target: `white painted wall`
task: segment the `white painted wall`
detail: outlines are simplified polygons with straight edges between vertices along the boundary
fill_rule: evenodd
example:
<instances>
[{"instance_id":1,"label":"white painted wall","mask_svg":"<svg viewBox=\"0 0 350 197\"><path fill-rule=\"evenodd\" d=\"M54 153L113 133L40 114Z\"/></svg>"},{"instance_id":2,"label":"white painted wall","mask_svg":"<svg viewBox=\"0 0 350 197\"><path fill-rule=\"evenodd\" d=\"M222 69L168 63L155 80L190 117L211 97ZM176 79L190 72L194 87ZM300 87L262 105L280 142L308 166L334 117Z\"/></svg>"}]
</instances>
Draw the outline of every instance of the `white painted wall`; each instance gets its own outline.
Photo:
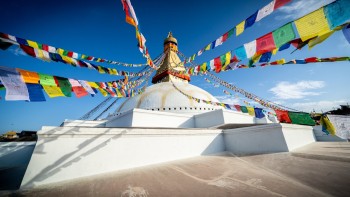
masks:
<instances>
[{"instance_id":1,"label":"white painted wall","mask_svg":"<svg viewBox=\"0 0 350 197\"><path fill-rule=\"evenodd\" d=\"M238 112L227 110L223 110L223 112L224 120L225 124L234 123L242 124L249 123L254 123L254 118L256 117L250 116L250 115L246 113Z\"/></svg>"},{"instance_id":2,"label":"white painted wall","mask_svg":"<svg viewBox=\"0 0 350 197\"><path fill-rule=\"evenodd\" d=\"M205 113L199 114L194 116L195 124L195 128L207 128L215 126L224 124L225 123L224 120L223 110L219 109L221 110L216 110Z\"/></svg>"},{"instance_id":3,"label":"white painted wall","mask_svg":"<svg viewBox=\"0 0 350 197\"><path fill-rule=\"evenodd\" d=\"M44 127L38 133L38 141L20 188L29 188L45 184L51 183L124 169L197 156L216 153L224 151L224 145L221 130L205 129L144 129L102 128L55 127Z\"/></svg>"},{"instance_id":4,"label":"white painted wall","mask_svg":"<svg viewBox=\"0 0 350 197\"><path fill-rule=\"evenodd\" d=\"M308 126L295 125L283 124L270 124L266 125L240 128L225 130L224 133L224 139L226 150L238 155L262 154L280 152L287 152L310 143L315 142L315 139L313 135L312 127Z\"/></svg>"},{"instance_id":5,"label":"white painted wall","mask_svg":"<svg viewBox=\"0 0 350 197\"><path fill-rule=\"evenodd\" d=\"M88 120L72 120L66 119L62 124L62 126L68 126L72 127L73 126L90 127L101 127L105 126L105 122L107 121L103 120L98 120L94 121Z\"/></svg>"}]
</instances>

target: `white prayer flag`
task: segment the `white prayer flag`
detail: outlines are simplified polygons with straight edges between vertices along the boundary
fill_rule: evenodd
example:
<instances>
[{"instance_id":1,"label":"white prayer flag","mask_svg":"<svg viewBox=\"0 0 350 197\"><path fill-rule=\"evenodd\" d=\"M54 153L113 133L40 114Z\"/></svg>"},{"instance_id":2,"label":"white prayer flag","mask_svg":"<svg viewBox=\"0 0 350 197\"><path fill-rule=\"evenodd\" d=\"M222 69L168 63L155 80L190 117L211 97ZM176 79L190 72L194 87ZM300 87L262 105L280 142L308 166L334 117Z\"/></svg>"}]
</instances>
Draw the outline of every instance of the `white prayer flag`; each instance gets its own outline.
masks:
<instances>
[{"instance_id":1,"label":"white prayer flag","mask_svg":"<svg viewBox=\"0 0 350 197\"><path fill-rule=\"evenodd\" d=\"M244 47L246 51L247 58L251 58L256 52L256 40L253 41L245 44L244 43Z\"/></svg>"},{"instance_id":2,"label":"white prayer flag","mask_svg":"<svg viewBox=\"0 0 350 197\"><path fill-rule=\"evenodd\" d=\"M273 12L275 3L275 0L274 0L259 10L257 15L256 22L261 20L263 18L267 16Z\"/></svg>"},{"instance_id":3,"label":"white prayer flag","mask_svg":"<svg viewBox=\"0 0 350 197\"><path fill-rule=\"evenodd\" d=\"M27 87L23 80L21 76L16 70L15 68L11 68L1 67L0 65L0 79L6 89L6 93L5 100L29 100L29 95Z\"/></svg>"},{"instance_id":4,"label":"white prayer flag","mask_svg":"<svg viewBox=\"0 0 350 197\"><path fill-rule=\"evenodd\" d=\"M91 87L86 81L82 80L78 80L81 85L85 88L88 93L89 91L89 93L94 95L95 93Z\"/></svg>"}]
</instances>

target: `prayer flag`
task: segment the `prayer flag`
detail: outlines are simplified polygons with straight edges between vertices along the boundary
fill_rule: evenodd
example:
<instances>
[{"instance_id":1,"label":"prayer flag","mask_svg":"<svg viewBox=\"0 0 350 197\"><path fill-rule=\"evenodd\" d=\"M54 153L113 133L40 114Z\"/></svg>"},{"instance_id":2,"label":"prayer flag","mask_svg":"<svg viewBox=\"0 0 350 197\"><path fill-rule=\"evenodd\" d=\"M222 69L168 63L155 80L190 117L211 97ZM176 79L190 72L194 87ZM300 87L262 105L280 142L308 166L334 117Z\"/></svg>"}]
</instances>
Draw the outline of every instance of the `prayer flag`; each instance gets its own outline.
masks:
<instances>
[{"instance_id":1,"label":"prayer flag","mask_svg":"<svg viewBox=\"0 0 350 197\"><path fill-rule=\"evenodd\" d=\"M42 85L45 91L48 95L51 98L63 96L65 96L62 92L60 88L56 86L48 85Z\"/></svg>"},{"instance_id":2,"label":"prayer flag","mask_svg":"<svg viewBox=\"0 0 350 197\"><path fill-rule=\"evenodd\" d=\"M123 5L123 10L125 11L126 15L126 22L136 27L138 26L138 21L132 5L131 4L130 0L121 0L121 1Z\"/></svg>"},{"instance_id":3,"label":"prayer flag","mask_svg":"<svg viewBox=\"0 0 350 197\"><path fill-rule=\"evenodd\" d=\"M262 55L259 61L260 63L263 62L269 62L271 58L272 54L271 52L267 52L263 54Z\"/></svg>"},{"instance_id":4,"label":"prayer flag","mask_svg":"<svg viewBox=\"0 0 350 197\"><path fill-rule=\"evenodd\" d=\"M72 88L72 89L78 99L79 98L87 95L89 93L81 86L75 86L73 87Z\"/></svg>"},{"instance_id":5,"label":"prayer flag","mask_svg":"<svg viewBox=\"0 0 350 197\"><path fill-rule=\"evenodd\" d=\"M237 111L241 111L241 106L239 105L234 105L234 107L235 107Z\"/></svg>"},{"instance_id":6,"label":"prayer flag","mask_svg":"<svg viewBox=\"0 0 350 197\"><path fill-rule=\"evenodd\" d=\"M243 34L243 32L245 28L245 21L243 21L237 25L236 28L236 36L240 35L242 32Z\"/></svg>"},{"instance_id":7,"label":"prayer flag","mask_svg":"<svg viewBox=\"0 0 350 197\"><path fill-rule=\"evenodd\" d=\"M289 48L290 47L290 43L288 43L290 42L286 43L279 47L278 51L282 51Z\"/></svg>"},{"instance_id":8,"label":"prayer flag","mask_svg":"<svg viewBox=\"0 0 350 197\"><path fill-rule=\"evenodd\" d=\"M337 27L338 26L342 25L348 21L350 20L350 1L348 0L338 0L334 2L326 6L325 5L324 11L329 24L331 29L333 29Z\"/></svg>"},{"instance_id":9,"label":"prayer flag","mask_svg":"<svg viewBox=\"0 0 350 197\"><path fill-rule=\"evenodd\" d=\"M104 97L106 97L108 94L105 90L99 87L97 89L99 90Z\"/></svg>"},{"instance_id":10,"label":"prayer flag","mask_svg":"<svg viewBox=\"0 0 350 197\"><path fill-rule=\"evenodd\" d=\"M0 39L0 49L5 50L6 50L13 45L12 43L4 41L5 40Z\"/></svg>"},{"instance_id":11,"label":"prayer flag","mask_svg":"<svg viewBox=\"0 0 350 197\"><path fill-rule=\"evenodd\" d=\"M349 43L350 45L350 24L349 24L345 26L342 31L343 31L344 36L347 40Z\"/></svg>"},{"instance_id":12,"label":"prayer flag","mask_svg":"<svg viewBox=\"0 0 350 197\"><path fill-rule=\"evenodd\" d=\"M72 86L71 85L69 82L70 81L66 78L60 77L55 77L56 81L57 80L59 88L60 88L63 94L67 97L71 97Z\"/></svg>"},{"instance_id":13,"label":"prayer flag","mask_svg":"<svg viewBox=\"0 0 350 197\"><path fill-rule=\"evenodd\" d=\"M281 27L274 31L273 32L273 37L276 47L277 48L278 48L286 43L287 43L292 40L295 39L295 33L293 28L292 23L289 23Z\"/></svg>"},{"instance_id":14,"label":"prayer flag","mask_svg":"<svg viewBox=\"0 0 350 197\"><path fill-rule=\"evenodd\" d=\"M281 7L286 4L290 2L292 0L274 0L275 2L274 6L274 10L279 9L277 8Z\"/></svg>"},{"instance_id":15,"label":"prayer flag","mask_svg":"<svg viewBox=\"0 0 350 197\"><path fill-rule=\"evenodd\" d=\"M222 38L222 42L221 43L225 42L228 38L228 32L224 33L226 34L223 34Z\"/></svg>"},{"instance_id":16,"label":"prayer flag","mask_svg":"<svg viewBox=\"0 0 350 197\"><path fill-rule=\"evenodd\" d=\"M256 11L256 12L245 20L245 29L247 29L247 28L252 26L255 22L257 17L258 11Z\"/></svg>"},{"instance_id":17,"label":"prayer flag","mask_svg":"<svg viewBox=\"0 0 350 197\"><path fill-rule=\"evenodd\" d=\"M206 63L202 63L202 65L200 67L200 71L202 72L206 72L207 71L207 67L206 64L208 63L204 62Z\"/></svg>"},{"instance_id":18,"label":"prayer flag","mask_svg":"<svg viewBox=\"0 0 350 197\"><path fill-rule=\"evenodd\" d=\"M322 124L322 131L328 134L331 133L329 134L335 135L335 128L327 116L328 115L322 115L320 121L321 126Z\"/></svg>"},{"instance_id":19,"label":"prayer flag","mask_svg":"<svg viewBox=\"0 0 350 197\"><path fill-rule=\"evenodd\" d=\"M264 114L262 109L260 108L254 108L255 113L255 117L258 118L264 118L265 116L265 114Z\"/></svg>"},{"instance_id":20,"label":"prayer flag","mask_svg":"<svg viewBox=\"0 0 350 197\"><path fill-rule=\"evenodd\" d=\"M70 84L71 84L72 87L82 86L81 85L78 81L79 80L72 79L68 79Z\"/></svg>"},{"instance_id":21,"label":"prayer flag","mask_svg":"<svg viewBox=\"0 0 350 197\"><path fill-rule=\"evenodd\" d=\"M219 73L221 70L222 64L221 63L221 59L222 58L218 57L214 59L215 71L217 73Z\"/></svg>"},{"instance_id":22,"label":"prayer flag","mask_svg":"<svg viewBox=\"0 0 350 197\"><path fill-rule=\"evenodd\" d=\"M254 40L248 43L244 44L244 48L247 56L247 58L251 58L256 52L256 40Z\"/></svg>"},{"instance_id":23,"label":"prayer flag","mask_svg":"<svg viewBox=\"0 0 350 197\"><path fill-rule=\"evenodd\" d=\"M313 126L315 125L315 121L311 118L310 114L306 113L296 112L288 112L288 114L293 124L308 125Z\"/></svg>"},{"instance_id":24,"label":"prayer flag","mask_svg":"<svg viewBox=\"0 0 350 197\"><path fill-rule=\"evenodd\" d=\"M218 39L216 39L215 43L215 47L220 46L218 45L222 45L223 41L222 40L223 36L219 37Z\"/></svg>"},{"instance_id":25,"label":"prayer flag","mask_svg":"<svg viewBox=\"0 0 350 197\"><path fill-rule=\"evenodd\" d=\"M43 89L41 85L39 84L28 84L30 83L26 84L29 94L29 98L30 102L37 102L46 101L45 97L42 90Z\"/></svg>"},{"instance_id":26,"label":"prayer flag","mask_svg":"<svg viewBox=\"0 0 350 197\"><path fill-rule=\"evenodd\" d=\"M82 80L78 80L79 82L86 91L93 95L96 94L88 83L87 81Z\"/></svg>"},{"instance_id":27,"label":"prayer flag","mask_svg":"<svg viewBox=\"0 0 350 197\"><path fill-rule=\"evenodd\" d=\"M0 66L0 80L4 86L5 86L6 90L5 100L29 100L29 95L27 87L22 78L20 74L20 73L17 72L15 68L9 68Z\"/></svg>"},{"instance_id":28,"label":"prayer flag","mask_svg":"<svg viewBox=\"0 0 350 197\"><path fill-rule=\"evenodd\" d=\"M28 55L34 57L36 57L35 52L33 48L25 45L20 45L20 48Z\"/></svg>"},{"instance_id":29,"label":"prayer flag","mask_svg":"<svg viewBox=\"0 0 350 197\"><path fill-rule=\"evenodd\" d=\"M324 13L324 9L323 7L295 21L295 24L299 34L302 41L305 41L324 33L325 32L329 32L330 30L327 20Z\"/></svg>"},{"instance_id":30,"label":"prayer flag","mask_svg":"<svg viewBox=\"0 0 350 197\"><path fill-rule=\"evenodd\" d=\"M53 76L48 75L39 73L39 79L40 79L39 81L41 85L46 85L57 86L53 77Z\"/></svg>"},{"instance_id":31,"label":"prayer flag","mask_svg":"<svg viewBox=\"0 0 350 197\"><path fill-rule=\"evenodd\" d=\"M261 37L256 40L256 53L261 54L271 51L276 48L273 36L271 32Z\"/></svg>"},{"instance_id":32,"label":"prayer flag","mask_svg":"<svg viewBox=\"0 0 350 197\"><path fill-rule=\"evenodd\" d=\"M248 114L252 116L255 116L254 108L252 107L248 107L247 105Z\"/></svg>"},{"instance_id":33,"label":"prayer flag","mask_svg":"<svg viewBox=\"0 0 350 197\"><path fill-rule=\"evenodd\" d=\"M246 106L240 106L241 111L244 113L248 113L248 110Z\"/></svg>"},{"instance_id":34,"label":"prayer flag","mask_svg":"<svg viewBox=\"0 0 350 197\"><path fill-rule=\"evenodd\" d=\"M38 84L39 82L39 77L38 73L24 70L18 69L17 70L21 75L23 79L23 80L25 83L29 83Z\"/></svg>"},{"instance_id":35,"label":"prayer flag","mask_svg":"<svg viewBox=\"0 0 350 197\"><path fill-rule=\"evenodd\" d=\"M272 13L274 9L275 2L274 0L272 1L268 4L259 10L256 18L256 22L261 20L263 18L267 16Z\"/></svg>"},{"instance_id":36,"label":"prayer flag","mask_svg":"<svg viewBox=\"0 0 350 197\"><path fill-rule=\"evenodd\" d=\"M231 57L231 53L230 51L225 54L220 56L220 58L222 66L221 70L223 70L223 71L227 69L225 68L229 65Z\"/></svg>"},{"instance_id":37,"label":"prayer flag","mask_svg":"<svg viewBox=\"0 0 350 197\"><path fill-rule=\"evenodd\" d=\"M35 48L39 48L37 43L33 41L29 40L27 40L28 45L31 47Z\"/></svg>"},{"instance_id":38,"label":"prayer flag","mask_svg":"<svg viewBox=\"0 0 350 197\"><path fill-rule=\"evenodd\" d=\"M211 71L214 71L215 69L215 61L214 60L210 60L210 65Z\"/></svg>"},{"instance_id":39,"label":"prayer flag","mask_svg":"<svg viewBox=\"0 0 350 197\"><path fill-rule=\"evenodd\" d=\"M211 43L209 44L205 47L205 50L210 50L211 48Z\"/></svg>"},{"instance_id":40,"label":"prayer flag","mask_svg":"<svg viewBox=\"0 0 350 197\"><path fill-rule=\"evenodd\" d=\"M340 26L330 31L326 32L325 32L322 34L321 34L315 38L311 39L308 43L309 50L310 49L311 49L315 46L321 43L329 37L336 31L341 30L342 27Z\"/></svg>"},{"instance_id":41,"label":"prayer flag","mask_svg":"<svg viewBox=\"0 0 350 197\"><path fill-rule=\"evenodd\" d=\"M280 110L275 109L276 115L277 115L277 119L278 119L280 123L291 123L291 121L288 114L288 111Z\"/></svg>"},{"instance_id":42,"label":"prayer flag","mask_svg":"<svg viewBox=\"0 0 350 197\"><path fill-rule=\"evenodd\" d=\"M238 60L241 60L239 61L246 59L247 57L246 51L244 47L245 46L243 46L236 48L234 51L234 52Z\"/></svg>"}]
</instances>

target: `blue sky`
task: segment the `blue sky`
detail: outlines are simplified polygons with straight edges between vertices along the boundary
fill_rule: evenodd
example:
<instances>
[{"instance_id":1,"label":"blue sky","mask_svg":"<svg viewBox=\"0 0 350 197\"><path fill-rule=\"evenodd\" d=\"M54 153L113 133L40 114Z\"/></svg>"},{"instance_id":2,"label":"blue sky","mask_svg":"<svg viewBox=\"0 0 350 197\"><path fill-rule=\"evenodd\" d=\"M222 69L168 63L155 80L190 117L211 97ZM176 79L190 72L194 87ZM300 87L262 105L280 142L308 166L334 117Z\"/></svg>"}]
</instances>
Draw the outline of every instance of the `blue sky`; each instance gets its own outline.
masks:
<instances>
[{"instance_id":1,"label":"blue sky","mask_svg":"<svg viewBox=\"0 0 350 197\"><path fill-rule=\"evenodd\" d=\"M141 63L145 62L137 48L134 28L125 22L125 15L119 0L111 0L97 1L89 0L81 1L73 0L67 1L27 0L12 0L1 3L0 11L2 15L0 22L1 26L0 31L9 34L77 52L113 60L131 63ZM146 44L153 59L163 51L163 41L169 31L178 39L180 51L186 55L190 56L265 5L271 0L255 0L237 1L227 0L205 1L200 0L182 1L158 1L154 0L142 1L133 0L132 3L136 12L142 31L147 40ZM346 88L350 81L348 74L350 70L349 62L323 63L300 65L288 65L249 69L242 69L221 73L217 75L227 81L264 98L304 111L326 111L341 104L345 104L350 101L350 92ZM74 97L68 98L62 97L50 99L44 102L5 101L5 91L0 91L0 133L11 129L18 130L38 130L44 125L57 126L65 119L77 119L105 99L101 94L95 97L87 96L79 99ZM331 0L293 0L291 3L263 19L237 37L231 37L227 42L213 50L205 53L194 61L198 64L207 61L238 47L276 29L286 23L320 7ZM121 78L110 75L100 74L94 71L54 62L49 63L23 55L15 46L6 51L0 51L0 65L24 69L57 76L94 81L109 81ZM272 61L282 58L289 60L295 58L345 56L350 56L350 45L345 39L341 31L334 33L327 41L308 51L307 47L290 55L292 49L288 49L273 56ZM191 83L204 89L216 96L224 102L234 102L235 100L224 95L221 88L216 88L209 84L201 77L193 77ZM116 68L137 72L139 68L116 66ZM114 66L106 64L100 64L109 67Z\"/></svg>"}]
</instances>

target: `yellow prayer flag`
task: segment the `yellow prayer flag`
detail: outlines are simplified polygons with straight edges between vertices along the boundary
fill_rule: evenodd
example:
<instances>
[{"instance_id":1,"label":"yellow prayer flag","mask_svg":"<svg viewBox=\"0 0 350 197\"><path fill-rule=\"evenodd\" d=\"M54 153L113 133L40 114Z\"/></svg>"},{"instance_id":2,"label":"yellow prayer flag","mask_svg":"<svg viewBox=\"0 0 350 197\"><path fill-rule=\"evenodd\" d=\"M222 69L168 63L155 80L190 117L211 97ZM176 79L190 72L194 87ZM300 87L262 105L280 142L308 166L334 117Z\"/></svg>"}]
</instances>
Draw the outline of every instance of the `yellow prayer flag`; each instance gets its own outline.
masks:
<instances>
[{"instance_id":1,"label":"yellow prayer flag","mask_svg":"<svg viewBox=\"0 0 350 197\"><path fill-rule=\"evenodd\" d=\"M109 87L113 87L113 84L111 82L107 82L108 86Z\"/></svg>"},{"instance_id":2,"label":"yellow prayer flag","mask_svg":"<svg viewBox=\"0 0 350 197\"><path fill-rule=\"evenodd\" d=\"M115 89L117 93L117 97L119 98L123 97L123 96L119 90L120 89L116 88Z\"/></svg>"},{"instance_id":3,"label":"yellow prayer flag","mask_svg":"<svg viewBox=\"0 0 350 197\"><path fill-rule=\"evenodd\" d=\"M241 35L239 34L243 33L245 26L245 20L243 21L236 26L236 36Z\"/></svg>"},{"instance_id":4,"label":"yellow prayer flag","mask_svg":"<svg viewBox=\"0 0 350 197\"><path fill-rule=\"evenodd\" d=\"M226 58L226 61L224 65L226 66L230 63L231 57L231 52L230 51L225 54Z\"/></svg>"},{"instance_id":5,"label":"yellow prayer flag","mask_svg":"<svg viewBox=\"0 0 350 197\"><path fill-rule=\"evenodd\" d=\"M205 50L210 50L211 46L211 43L209 44L205 47Z\"/></svg>"},{"instance_id":6,"label":"yellow prayer flag","mask_svg":"<svg viewBox=\"0 0 350 197\"><path fill-rule=\"evenodd\" d=\"M333 33L342 29L342 26L339 26L334 29L327 32L323 32L323 33L318 35L318 37L314 38L308 42L308 46L310 50L311 49L318 44L322 43L325 40L333 34Z\"/></svg>"},{"instance_id":7,"label":"yellow prayer flag","mask_svg":"<svg viewBox=\"0 0 350 197\"><path fill-rule=\"evenodd\" d=\"M105 73L104 69L100 66L98 66L98 69L99 73L103 74L104 73Z\"/></svg>"},{"instance_id":8,"label":"yellow prayer flag","mask_svg":"<svg viewBox=\"0 0 350 197\"><path fill-rule=\"evenodd\" d=\"M327 19L325 16L324 12L324 8L323 7L319 9L295 21L295 24L298 32L302 41L305 41L316 36L323 34L330 31L330 30Z\"/></svg>"},{"instance_id":9,"label":"yellow prayer flag","mask_svg":"<svg viewBox=\"0 0 350 197\"><path fill-rule=\"evenodd\" d=\"M37 48L38 49L39 48L37 43L33 41L29 40L27 40L27 42L30 47Z\"/></svg>"},{"instance_id":10,"label":"yellow prayer flag","mask_svg":"<svg viewBox=\"0 0 350 197\"><path fill-rule=\"evenodd\" d=\"M333 125L330 121L326 115L323 115L320 120L320 124L322 125L322 129L323 129L327 130L330 134L335 135L335 129Z\"/></svg>"},{"instance_id":11,"label":"yellow prayer flag","mask_svg":"<svg viewBox=\"0 0 350 197\"><path fill-rule=\"evenodd\" d=\"M63 49L59 48L55 51L59 54L62 55L63 55L64 51Z\"/></svg>"},{"instance_id":12,"label":"yellow prayer flag","mask_svg":"<svg viewBox=\"0 0 350 197\"><path fill-rule=\"evenodd\" d=\"M67 56L61 56L63 61L64 61L72 65L76 65L73 59Z\"/></svg>"},{"instance_id":13,"label":"yellow prayer flag","mask_svg":"<svg viewBox=\"0 0 350 197\"><path fill-rule=\"evenodd\" d=\"M42 85L45 91L48 95L51 98L63 96L65 96L59 87L56 86Z\"/></svg>"},{"instance_id":14,"label":"yellow prayer flag","mask_svg":"<svg viewBox=\"0 0 350 197\"><path fill-rule=\"evenodd\" d=\"M255 112L253 107L246 106L248 107L246 107L248 111L248 113L249 115L254 116L255 116Z\"/></svg>"},{"instance_id":15,"label":"yellow prayer flag","mask_svg":"<svg viewBox=\"0 0 350 197\"><path fill-rule=\"evenodd\" d=\"M279 64L285 64L286 62L284 58L276 61L278 65Z\"/></svg>"},{"instance_id":16,"label":"yellow prayer flag","mask_svg":"<svg viewBox=\"0 0 350 197\"><path fill-rule=\"evenodd\" d=\"M262 54L254 54L254 56L252 58L253 63L255 63L261 58Z\"/></svg>"},{"instance_id":17,"label":"yellow prayer flag","mask_svg":"<svg viewBox=\"0 0 350 197\"><path fill-rule=\"evenodd\" d=\"M99 88L99 86L94 82L86 82L93 88Z\"/></svg>"},{"instance_id":18,"label":"yellow prayer flag","mask_svg":"<svg viewBox=\"0 0 350 197\"><path fill-rule=\"evenodd\" d=\"M273 56L274 54L275 56L278 51L278 48L274 49L272 51Z\"/></svg>"},{"instance_id":19,"label":"yellow prayer flag","mask_svg":"<svg viewBox=\"0 0 350 197\"><path fill-rule=\"evenodd\" d=\"M25 83L31 83L38 84L39 82L39 77L38 73L24 70L18 69L17 68L18 73L19 71Z\"/></svg>"},{"instance_id":20,"label":"yellow prayer flag","mask_svg":"<svg viewBox=\"0 0 350 197\"><path fill-rule=\"evenodd\" d=\"M105 90L99 87L98 88L98 89L105 98L108 94Z\"/></svg>"}]
</instances>

